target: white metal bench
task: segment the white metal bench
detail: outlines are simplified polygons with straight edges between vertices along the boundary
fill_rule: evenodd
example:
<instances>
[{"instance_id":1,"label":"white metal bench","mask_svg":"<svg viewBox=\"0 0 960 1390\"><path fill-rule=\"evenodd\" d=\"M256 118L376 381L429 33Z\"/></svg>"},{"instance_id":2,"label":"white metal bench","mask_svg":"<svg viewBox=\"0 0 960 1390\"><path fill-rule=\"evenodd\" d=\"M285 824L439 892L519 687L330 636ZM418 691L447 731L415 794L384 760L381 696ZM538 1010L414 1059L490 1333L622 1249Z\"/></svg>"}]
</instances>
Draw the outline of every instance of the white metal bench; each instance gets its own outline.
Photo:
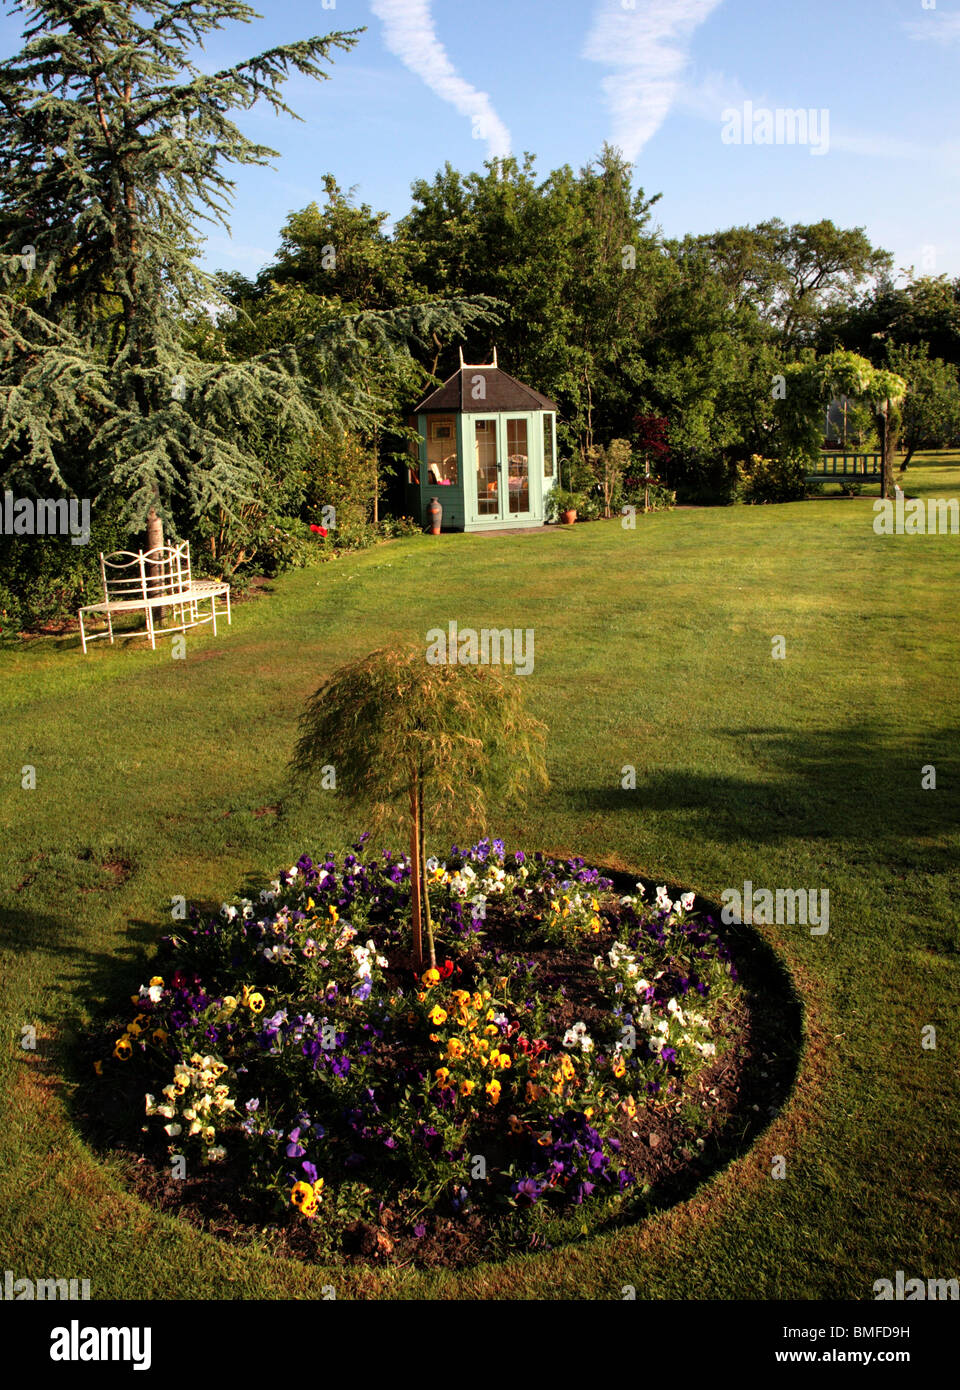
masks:
<instances>
[{"instance_id":1,"label":"white metal bench","mask_svg":"<svg viewBox=\"0 0 960 1390\"><path fill-rule=\"evenodd\" d=\"M146 635L155 650L157 633L164 635L211 622L215 636L217 629L217 598L226 601L219 614L231 622L230 585L221 580L193 579L190 566L189 542L159 547L149 551L100 553L103 601L81 607L79 613L82 649L85 655L88 641L105 636L114 643L112 615L126 612L145 612L146 629L123 635ZM84 626L84 614L99 614L106 618L107 631L88 634ZM164 609L169 609L177 621L157 627L154 614L159 609L162 624ZM199 604L210 600L210 613L200 615Z\"/></svg>"}]
</instances>

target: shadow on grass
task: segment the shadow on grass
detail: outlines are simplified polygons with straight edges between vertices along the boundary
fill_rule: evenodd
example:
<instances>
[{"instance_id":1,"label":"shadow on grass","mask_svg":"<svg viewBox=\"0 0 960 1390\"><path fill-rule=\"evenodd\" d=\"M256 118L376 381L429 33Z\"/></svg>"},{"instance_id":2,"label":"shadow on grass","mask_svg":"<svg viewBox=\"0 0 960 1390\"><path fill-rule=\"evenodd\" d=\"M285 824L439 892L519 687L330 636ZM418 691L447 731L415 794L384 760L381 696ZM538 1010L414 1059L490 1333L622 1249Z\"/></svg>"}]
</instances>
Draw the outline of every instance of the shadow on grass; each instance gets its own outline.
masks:
<instances>
[{"instance_id":1,"label":"shadow on grass","mask_svg":"<svg viewBox=\"0 0 960 1390\"><path fill-rule=\"evenodd\" d=\"M955 851L947 846L929 843L960 823L960 728L943 728L926 736L909 730L896 734L898 746L893 748L873 729L860 725L803 734L771 728L719 731L734 747L739 765L755 763L757 775L699 771L637 772L637 788L570 789L570 804L582 811L680 812L709 841L774 844L791 839L840 839L849 843L854 857L861 850L872 860L909 860L910 866L937 873L956 870ZM923 789L922 768L935 767L936 788Z\"/></svg>"},{"instance_id":2,"label":"shadow on grass","mask_svg":"<svg viewBox=\"0 0 960 1390\"><path fill-rule=\"evenodd\" d=\"M19 1049L25 1069L24 1083L42 1086L46 1095L56 1095L89 1141L103 1145L103 1133L96 1135L83 1123L94 1061L100 1058L85 1017L92 1014L95 1028L107 1023L145 980L149 950L159 935L157 922L129 921L122 943L106 951L96 951L77 944L77 931L72 921L25 909L0 908L0 946L15 954L31 954L48 960L51 975L63 983L63 993L80 1001L77 1013L55 1006L60 993L46 992L52 1004L31 1010L28 1004L20 1026L33 1025L37 1034L36 1050Z\"/></svg>"}]
</instances>

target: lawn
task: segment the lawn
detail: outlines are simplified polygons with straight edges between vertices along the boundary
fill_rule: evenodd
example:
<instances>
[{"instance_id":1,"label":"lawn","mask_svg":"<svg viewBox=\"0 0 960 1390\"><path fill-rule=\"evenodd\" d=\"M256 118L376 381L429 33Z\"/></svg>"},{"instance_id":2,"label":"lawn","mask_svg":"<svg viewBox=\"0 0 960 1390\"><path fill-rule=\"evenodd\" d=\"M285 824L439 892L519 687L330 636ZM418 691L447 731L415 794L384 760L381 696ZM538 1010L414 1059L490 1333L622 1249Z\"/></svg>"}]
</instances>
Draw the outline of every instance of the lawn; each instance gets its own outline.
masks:
<instances>
[{"instance_id":1,"label":"lawn","mask_svg":"<svg viewBox=\"0 0 960 1390\"><path fill-rule=\"evenodd\" d=\"M600 523L519 536L449 536L400 541L273 581L258 601L240 604L219 637L189 635L185 660L171 660L170 644L97 644L84 659L76 636L40 639L0 652L6 771L0 803L0 1000L4 1041L0 1138L0 1261L19 1275L89 1277L94 1298L317 1297L332 1282L338 1297L619 1298L626 1283L642 1298L871 1298L876 1278L960 1275L960 1073L956 1025L960 953L955 902L960 881L959 536L874 536L871 486L860 496L767 507L676 511L639 518L635 532ZM549 724L550 793L489 829L514 847L569 853L718 896L731 886L829 889L830 932L816 937L799 925L759 929L792 974L805 1008L805 1050L792 1100L751 1149L683 1203L636 1226L571 1247L455 1274L308 1267L232 1246L151 1209L128 1193L120 1159L97 1156L75 1114L74 1044L106 1002L115 1003L148 977L151 945L168 925L173 894L215 905L307 853L344 848L364 826L344 817L336 792L294 797L285 773L303 700L335 666L395 639L417 639L454 618L460 626L533 628L536 668L525 680L532 710ZM909 494L960 497L960 455L919 456L904 479ZM429 846L437 852L462 837L454 805ZM17 1045L24 1025L37 1027L37 1051ZM921 767L936 766L936 789L921 789ZM36 767L36 789L21 789L21 767ZM936 1050L921 1048L921 1028L936 1026ZM636 789L621 789L623 766L636 767ZM786 1178L771 1177L773 1156L786 1157ZM785 638L785 658L771 656L775 636Z\"/></svg>"}]
</instances>

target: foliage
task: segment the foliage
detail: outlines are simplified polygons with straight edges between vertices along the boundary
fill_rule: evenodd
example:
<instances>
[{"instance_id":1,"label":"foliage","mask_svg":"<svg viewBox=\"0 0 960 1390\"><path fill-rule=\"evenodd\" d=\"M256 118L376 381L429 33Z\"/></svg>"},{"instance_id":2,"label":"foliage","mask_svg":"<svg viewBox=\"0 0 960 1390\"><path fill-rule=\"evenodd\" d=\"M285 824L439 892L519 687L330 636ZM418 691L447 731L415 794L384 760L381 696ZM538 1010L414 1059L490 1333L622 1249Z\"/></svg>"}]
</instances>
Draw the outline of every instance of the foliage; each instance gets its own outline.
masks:
<instances>
[{"instance_id":1,"label":"foliage","mask_svg":"<svg viewBox=\"0 0 960 1390\"><path fill-rule=\"evenodd\" d=\"M546 509L546 521L555 523L566 512L570 510L576 511L579 519L581 514L585 514L587 507L586 499L582 493L556 487L548 495Z\"/></svg>"},{"instance_id":2,"label":"foliage","mask_svg":"<svg viewBox=\"0 0 960 1390\"><path fill-rule=\"evenodd\" d=\"M819 456L825 406L832 400L846 396L870 404L881 435L886 479L885 493L892 490L889 477L892 455L899 429L900 409L907 387L902 377L886 368L877 368L859 354L839 349L817 357L812 351L806 352L796 361L783 365L784 393L778 400L778 456L786 466L799 462L808 472Z\"/></svg>"},{"instance_id":3,"label":"foliage","mask_svg":"<svg viewBox=\"0 0 960 1390\"><path fill-rule=\"evenodd\" d=\"M424 847L427 820L455 800L464 826L483 825L490 806L521 801L529 785L548 786L543 750L546 726L525 711L518 676L506 676L499 667L429 662L424 648L405 650L384 648L343 667L319 687L306 706L291 767L301 785L309 786L324 765L336 767L339 787L349 798L369 806L375 824L405 825L411 833L411 856L423 896L432 966L435 962ZM417 902L413 922L415 957L421 955Z\"/></svg>"},{"instance_id":4,"label":"foliage","mask_svg":"<svg viewBox=\"0 0 960 1390\"><path fill-rule=\"evenodd\" d=\"M802 498L804 494L804 464L799 458L765 459L755 454L749 461L738 468L738 498L745 503L786 502Z\"/></svg>"},{"instance_id":5,"label":"foliage","mask_svg":"<svg viewBox=\"0 0 960 1390\"><path fill-rule=\"evenodd\" d=\"M915 347L891 344L887 348L887 365L906 381L907 389L903 404L903 437L906 453L901 465L901 472L906 470L918 447L946 447L960 441L960 377L954 364L930 357L926 344Z\"/></svg>"},{"instance_id":6,"label":"foliage","mask_svg":"<svg viewBox=\"0 0 960 1390\"><path fill-rule=\"evenodd\" d=\"M0 65L4 98L0 124L5 212L0 325L4 346L0 362L0 449L5 455L4 476L22 486L39 486L43 475L57 486L95 494L105 487L124 498L129 525L140 525L152 509L162 514L182 495L195 516L244 496L255 473L254 459L235 439L236 424L270 413L301 427L314 417L308 394L291 362L274 353L249 364L203 363L184 344L180 316L211 295L212 282L195 267L197 218L224 221L221 199L231 186L221 170L225 163L264 164L273 151L247 140L224 112L265 100L276 113L291 114L279 95L290 70L321 79L332 49L353 47L355 35L337 33L284 46L215 74L204 73L189 59L190 48L227 18L249 22L256 12L230 0L200 0L187 8L170 0L91 0L79 8L38 0L15 7L30 16L26 48ZM24 276L18 253L25 242L34 248L32 304L10 292Z\"/></svg>"},{"instance_id":7,"label":"foliage","mask_svg":"<svg viewBox=\"0 0 960 1390\"><path fill-rule=\"evenodd\" d=\"M815 224L795 224L789 227L776 217L752 227L736 228L704 238L720 274L734 295L757 306L763 319L775 326L780 343L790 352L813 342L822 314L851 304L859 287L866 281L879 279L894 263L889 253L872 247L862 228L842 229L826 218Z\"/></svg>"},{"instance_id":8,"label":"foliage","mask_svg":"<svg viewBox=\"0 0 960 1390\"><path fill-rule=\"evenodd\" d=\"M99 553L127 548L126 529L120 518L120 508L95 505L91 508L89 541L75 546L67 536L0 538L0 630L4 637L16 636L20 631L32 631L74 620L79 606L102 599Z\"/></svg>"},{"instance_id":9,"label":"foliage","mask_svg":"<svg viewBox=\"0 0 960 1390\"><path fill-rule=\"evenodd\" d=\"M617 505L628 504L643 510L645 506L648 511L670 510L676 506L676 492L659 483L645 483L645 475L629 474L624 477L620 496L617 500Z\"/></svg>"},{"instance_id":10,"label":"foliage","mask_svg":"<svg viewBox=\"0 0 960 1390\"><path fill-rule=\"evenodd\" d=\"M631 462L631 451L629 441L622 439L614 439L607 446L591 445L586 452L587 462L593 473L603 500L603 516L608 519L612 516L612 505L619 495L623 477Z\"/></svg>"},{"instance_id":11,"label":"foliage","mask_svg":"<svg viewBox=\"0 0 960 1390\"><path fill-rule=\"evenodd\" d=\"M657 200L631 188L632 168L617 151L605 146L597 160L576 173L565 165L537 183L533 157L487 161L483 174L462 175L447 164L431 183L421 180L413 185L414 208L396 229L414 261L418 281L430 292L493 296L507 305L498 333L499 360L507 370L557 400L560 446L573 450L584 464L588 446L627 433L644 367L644 345L653 324L656 286L663 274L659 237L650 229L650 210ZM455 356L440 339L433 367L455 368Z\"/></svg>"}]
</instances>

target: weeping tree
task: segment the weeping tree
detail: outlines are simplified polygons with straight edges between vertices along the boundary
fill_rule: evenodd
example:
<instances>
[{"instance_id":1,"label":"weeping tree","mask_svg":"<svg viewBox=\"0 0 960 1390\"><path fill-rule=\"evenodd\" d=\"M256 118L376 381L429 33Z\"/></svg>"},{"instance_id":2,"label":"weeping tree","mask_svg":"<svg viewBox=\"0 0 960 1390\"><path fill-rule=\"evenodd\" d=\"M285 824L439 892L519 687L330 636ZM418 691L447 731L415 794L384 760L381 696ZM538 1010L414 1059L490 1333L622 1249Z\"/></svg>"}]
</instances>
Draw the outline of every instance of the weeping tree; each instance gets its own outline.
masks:
<instances>
[{"instance_id":1,"label":"weeping tree","mask_svg":"<svg viewBox=\"0 0 960 1390\"><path fill-rule=\"evenodd\" d=\"M812 462L817 458L822 437L824 408L833 400L843 396L866 403L873 412L881 444L881 496L887 498L894 489L893 470L902 417L901 407L907 388L905 380L889 369L875 367L866 358L847 350L837 350L819 357L810 352L782 368L783 390L777 400L781 458L802 458Z\"/></svg>"},{"instance_id":2,"label":"weeping tree","mask_svg":"<svg viewBox=\"0 0 960 1390\"><path fill-rule=\"evenodd\" d=\"M424 967L423 930L425 924L430 966L436 965L426 857L427 822L453 809L465 830L485 827L489 805L522 804L527 788L549 786L544 760L545 726L525 710L519 678L494 666L428 664L424 649L386 648L339 669L308 700L290 770L298 784L307 788L318 780L325 765L335 767L338 788L372 813L374 826L391 822L409 833L411 868L411 914L414 957L418 971Z\"/></svg>"},{"instance_id":3,"label":"weeping tree","mask_svg":"<svg viewBox=\"0 0 960 1390\"><path fill-rule=\"evenodd\" d=\"M26 16L23 51L0 62L0 482L36 493L45 487L122 497L130 530L147 529L148 545L158 544L174 504L198 518L248 500L261 463L246 441L259 420L272 420L299 436L332 427L364 430L382 417L384 404L368 385L370 357L396 361L409 355L409 342L427 343L437 330L460 335L485 315L477 301L432 301L322 321L292 321L288 335L243 360L206 361L192 349L186 328L203 306L223 299L194 261L201 247L197 222L219 223L228 231L229 165L268 165L276 151L248 140L227 114L265 102L275 114L296 117L280 96L290 74L325 80L333 50L350 50L362 31L337 32L284 45L210 74L191 61L206 34L232 21L248 22L260 16L241 0L15 0L12 11Z\"/></svg>"}]
</instances>

